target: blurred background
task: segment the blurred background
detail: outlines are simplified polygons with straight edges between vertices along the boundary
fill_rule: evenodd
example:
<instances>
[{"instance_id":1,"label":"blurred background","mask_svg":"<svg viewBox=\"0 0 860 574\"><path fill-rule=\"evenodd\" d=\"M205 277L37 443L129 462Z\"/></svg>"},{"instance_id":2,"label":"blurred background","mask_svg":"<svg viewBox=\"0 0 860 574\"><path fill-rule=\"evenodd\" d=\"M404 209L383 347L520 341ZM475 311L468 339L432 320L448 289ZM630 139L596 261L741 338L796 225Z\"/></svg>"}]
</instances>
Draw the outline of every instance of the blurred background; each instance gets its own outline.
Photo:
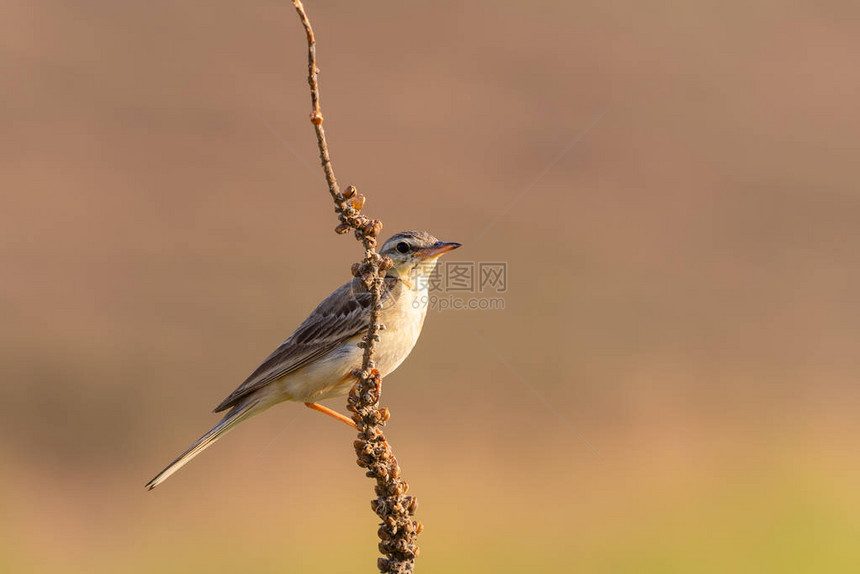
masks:
<instances>
[{"instance_id":1,"label":"blurred background","mask_svg":"<svg viewBox=\"0 0 860 574\"><path fill-rule=\"evenodd\" d=\"M609 2L309 2L307 7L317 32L324 114L338 178L368 195L367 214L384 220L386 233L417 228L465 245L452 260L507 264L504 309L431 312L416 352L386 383L383 401L394 413L387 430L425 522L419 572L847 572L860 563L860 386L860 256L860 113L860 6L850 2L697 2L671 5ZM244 424L155 491L145 492L144 483L219 418L210 412L334 288L346 280L361 248L349 237L338 236L310 125L304 35L288 0L151 2L4 0L0 28L0 566L2 572L373 572L377 554L371 483L355 464L350 430L289 402Z\"/></svg>"}]
</instances>

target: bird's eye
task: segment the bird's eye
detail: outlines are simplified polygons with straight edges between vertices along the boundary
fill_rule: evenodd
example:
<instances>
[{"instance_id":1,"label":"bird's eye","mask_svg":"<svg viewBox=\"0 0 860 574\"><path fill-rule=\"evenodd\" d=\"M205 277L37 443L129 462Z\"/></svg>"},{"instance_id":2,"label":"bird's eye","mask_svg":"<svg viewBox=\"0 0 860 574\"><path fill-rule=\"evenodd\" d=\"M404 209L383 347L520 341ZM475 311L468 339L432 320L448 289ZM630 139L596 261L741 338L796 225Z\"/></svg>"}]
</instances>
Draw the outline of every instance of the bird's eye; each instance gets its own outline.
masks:
<instances>
[{"instance_id":1,"label":"bird's eye","mask_svg":"<svg viewBox=\"0 0 860 574\"><path fill-rule=\"evenodd\" d=\"M399 242L396 246L397 251L403 254L407 254L410 250L410 246L405 242Z\"/></svg>"}]
</instances>

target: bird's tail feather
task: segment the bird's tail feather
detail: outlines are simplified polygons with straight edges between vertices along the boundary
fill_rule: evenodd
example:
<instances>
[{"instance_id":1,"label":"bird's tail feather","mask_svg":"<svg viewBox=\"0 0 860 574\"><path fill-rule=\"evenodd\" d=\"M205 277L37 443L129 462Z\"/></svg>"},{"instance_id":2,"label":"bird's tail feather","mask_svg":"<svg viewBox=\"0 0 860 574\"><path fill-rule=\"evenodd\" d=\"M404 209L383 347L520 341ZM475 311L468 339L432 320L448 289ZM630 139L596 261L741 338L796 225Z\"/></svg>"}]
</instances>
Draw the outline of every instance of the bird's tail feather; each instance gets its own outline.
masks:
<instances>
[{"instance_id":1,"label":"bird's tail feather","mask_svg":"<svg viewBox=\"0 0 860 574\"><path fill-rule=\"evenodd\" d=\"M237 406L227 413L221 421L201 437L157 475L145 486L149 490L153 489L173 474L239 423L267 407L257 400L252 400Z\"/></svg>"}]
</instances>

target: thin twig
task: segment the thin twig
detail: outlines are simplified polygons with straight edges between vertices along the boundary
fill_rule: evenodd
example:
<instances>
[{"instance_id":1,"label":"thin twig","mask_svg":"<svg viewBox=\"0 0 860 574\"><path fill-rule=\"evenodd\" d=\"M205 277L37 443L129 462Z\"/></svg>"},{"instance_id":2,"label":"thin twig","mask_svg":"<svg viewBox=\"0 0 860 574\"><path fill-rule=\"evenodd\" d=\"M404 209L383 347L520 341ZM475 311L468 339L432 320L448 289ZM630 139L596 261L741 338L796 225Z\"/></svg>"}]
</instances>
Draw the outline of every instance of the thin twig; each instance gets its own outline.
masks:
<instances>
[{"instance_id":1,"label":"thin twig","mask_svg":"<svg viewBox=\"0 0 860 574\"><path fill-rule=\"evenodd\" d=\"M390 416L387 408L379 408L382 380L373 358L376 344L384 327L379 320L384 273L393 265L390 259L381 257L376 250L378 236L382 228L381 220L369 218L360 213L366 198L351 185L341 194L336 180L326 140L320 103L314 32L301 0L293 0L306 34L308 47L308 82L311 93L312 110L310 118L316 132L321 162L340 223L334 230L341 235L353 229L357 239L362 242L365 252L363 262L353 264L352 273L371 294L371 314L369 328L359 344L363 349L361 369L355 372L358 380L349 393L348 405L359 432L354 445L359 466L367 469L366 475L376 480L375 490L377 498L372 501L372 508L382 521L378 531L380 539L379 549L386 557L378 559L378 567L382 573L405 574L413 572L415 559L418 555L416 539L422 528L421 523L412 518L417 507L417 499L406 494L409 485L400 477L400 467L381 429Z\"/></svg>"},{"instance_id":2,"label":"thin twig","mask_svg":"<svg viewBox=\"0 0 860 574\"><path fill-rule=\"evenodd\" d=\"M323 126L323 117L321 112L318 79L319 70L316 64L316 49L314 33L301 0L293 0L306 33L308 48L308 83L310 88L312 104L311 121L314 126L317 137L321 161L330 193L336 204L338 203L339 188L334 173L328 149Z\"/></svg>"}]
</instances>

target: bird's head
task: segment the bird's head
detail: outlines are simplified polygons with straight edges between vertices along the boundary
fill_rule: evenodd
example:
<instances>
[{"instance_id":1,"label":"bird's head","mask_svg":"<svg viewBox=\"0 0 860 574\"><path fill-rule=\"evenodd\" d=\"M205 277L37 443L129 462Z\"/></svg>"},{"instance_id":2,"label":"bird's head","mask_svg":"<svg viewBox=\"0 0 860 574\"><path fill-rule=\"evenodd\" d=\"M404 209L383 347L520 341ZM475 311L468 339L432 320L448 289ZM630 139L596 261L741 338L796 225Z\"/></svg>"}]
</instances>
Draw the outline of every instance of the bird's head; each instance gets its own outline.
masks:
<instances>
[{"instance_id":1,"label":"bird's head","mask_svg":"<svg viewBox=\"0 0 860 574\"><path fill-rule=\"evenodd\" d=\"M394 264L388 274L395 274L404 277L419 269L426 274L432 272L438 258L442 255L462 245L458 243L440 241L425 231L404 231L394 235L383 244L380 252L381 256L390 258Z\"/></svg>"}]
</instances>

